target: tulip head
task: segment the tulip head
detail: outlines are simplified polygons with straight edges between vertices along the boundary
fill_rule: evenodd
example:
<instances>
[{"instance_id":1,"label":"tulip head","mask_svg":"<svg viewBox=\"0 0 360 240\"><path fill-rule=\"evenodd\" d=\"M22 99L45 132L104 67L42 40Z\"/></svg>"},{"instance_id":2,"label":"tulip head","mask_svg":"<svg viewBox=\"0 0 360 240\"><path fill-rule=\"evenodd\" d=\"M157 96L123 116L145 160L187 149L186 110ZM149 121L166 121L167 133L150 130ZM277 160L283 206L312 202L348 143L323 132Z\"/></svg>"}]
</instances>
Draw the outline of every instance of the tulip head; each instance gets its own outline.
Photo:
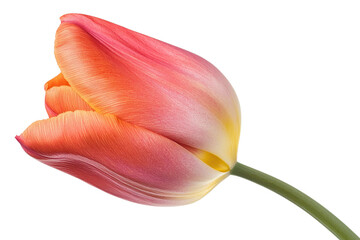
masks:
<instances>
[{"instance_id":1,"label":"tulip head","mask_svg":"<svg viewBox=\"0 0 360 240\"><path fill-rule=\"evenodd\" d=\"M61 23L56 33L55 48L55 56L61 71L59 75L45 84L45 106L50 118L38 121L29 126L17 139L28 154L44 163L66 172L116 196L139 203L154 205L179 205L197 201L228 175L235 163L240 130L240 110L236 94L228 81L213 65L197 55L155 39L94 17L78 14L69 14L61 17Z\"/></svg>"}]
</instances>

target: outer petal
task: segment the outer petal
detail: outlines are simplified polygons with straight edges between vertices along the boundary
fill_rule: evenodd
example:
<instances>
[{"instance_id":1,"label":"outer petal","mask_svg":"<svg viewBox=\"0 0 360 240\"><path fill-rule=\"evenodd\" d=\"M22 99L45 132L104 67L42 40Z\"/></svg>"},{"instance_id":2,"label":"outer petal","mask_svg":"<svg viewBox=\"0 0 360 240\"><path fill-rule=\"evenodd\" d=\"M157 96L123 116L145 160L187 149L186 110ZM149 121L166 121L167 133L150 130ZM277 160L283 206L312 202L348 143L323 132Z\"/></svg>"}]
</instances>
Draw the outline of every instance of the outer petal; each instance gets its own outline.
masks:
<instances>
[{"instance_id":1,"label":"outer petal","mask_svg":"<svg viewBox=\"0 0 360 240\"><path fill-rule=\"evenodd\" d=\"M56 117L35 122L17 138L26 152L44 163L75 176L97 187L114 195L139 203L155 205L178 205L192 202L200 198L213 188L219 181L227 175L219 172L208 166L175 142L147 130L122 121L110 114L102 115L96 112L76 111L61 114Z\"/></svg>"},{"instance_id":2,"label":"outer petal","mask_svg":"<svg viewBox=\"0 0 360 240\"><path fill-rule=\"evenodd\" d=\"M50 118L51 117L56 116L61 113L68 111L83 110L90 111L92 110L90 106L69 86L60 86L56 87L52 87L46 91L45 100L45 104L46 110Z\"/></svg>"},{"instance_id":3,"label":"outer petal","mask_svg":"<svg viewBox=\"0 0 360 240\"><path fill-rule=\"evenodd\" d=\"M235 94L230 84L225 78L215 67L205 60L191 53L157 40L94 17L75 14L62 16L62 23L57 32L55 44L55 55L60 68L66 79L79 95L95 110L102 113L111 113L124 120L143 127L167 137L181 144L208 152L217 156L231 167L235 164L240 127L239 105Z\"/></svg>"}]
</instances>

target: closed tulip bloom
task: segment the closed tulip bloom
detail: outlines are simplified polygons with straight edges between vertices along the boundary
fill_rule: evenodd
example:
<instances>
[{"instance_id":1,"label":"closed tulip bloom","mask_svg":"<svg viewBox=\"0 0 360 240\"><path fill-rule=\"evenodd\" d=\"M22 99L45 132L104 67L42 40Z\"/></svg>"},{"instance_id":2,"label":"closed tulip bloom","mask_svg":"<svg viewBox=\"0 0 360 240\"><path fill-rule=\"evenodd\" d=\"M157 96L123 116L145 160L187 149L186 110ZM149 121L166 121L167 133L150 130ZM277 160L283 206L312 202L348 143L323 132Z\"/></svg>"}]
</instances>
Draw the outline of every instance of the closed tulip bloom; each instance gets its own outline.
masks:
<instances>
[{"instance_id":1,"label":"closed tulip bloom","mask_svg":"<svg viewBox=\"0 0 360 240\"><path fill-rule=\"evenodd\" d=\"M155 39L103 20L90 16L78 14L69 14L62 17L55 39L55 57L62 73L45 84L45 107L50 118L38 121L30 125L17 139L28 154L44 163L77 177L111 194L134 202L153 205L179 205L194 202L203 196L228 175L235 164L240 130L240 114L239 105L235 92L225 77L213 65L197 55Z\"/></svg>"}]
</instances>

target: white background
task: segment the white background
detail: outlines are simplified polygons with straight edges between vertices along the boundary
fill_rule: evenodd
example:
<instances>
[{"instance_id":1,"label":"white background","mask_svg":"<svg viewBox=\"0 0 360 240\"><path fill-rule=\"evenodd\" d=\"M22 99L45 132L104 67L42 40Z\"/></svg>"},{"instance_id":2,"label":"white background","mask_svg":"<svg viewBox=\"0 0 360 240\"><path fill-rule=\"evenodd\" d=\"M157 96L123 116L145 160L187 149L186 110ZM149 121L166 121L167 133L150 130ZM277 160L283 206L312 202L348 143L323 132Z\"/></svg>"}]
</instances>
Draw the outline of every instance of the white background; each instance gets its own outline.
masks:
<instances>
[{"instance_id":1,"label":"white background","mask_svg":"<svg viewBox=\"0 0 360 240\"><path fill-rule=\"evenodd\" d=\"M245 180L232 176L227 178L205 197L194 204L178 207L153 207L136 204L114 197L64 173L44 165L25 154L14 138L35 120L46 118L43 84L59 72L53 53L54 34L60 22L59 17L63 14L73 12L84 13L100 17L191 51L207 59L220 69L234 86L240 100L242 113L242 130L238 158L241 162L271 174L297 187L324 205L360 235L360 56L360 1L181 1L62 1L2 1L0 8L1 107L0 216L0 239L193 239L238 239L251 240L270 239L283 240L310 239L325 240L336 239L331 233L310 216L288 201L265 189Z\"/></svg>"}]
</instances>

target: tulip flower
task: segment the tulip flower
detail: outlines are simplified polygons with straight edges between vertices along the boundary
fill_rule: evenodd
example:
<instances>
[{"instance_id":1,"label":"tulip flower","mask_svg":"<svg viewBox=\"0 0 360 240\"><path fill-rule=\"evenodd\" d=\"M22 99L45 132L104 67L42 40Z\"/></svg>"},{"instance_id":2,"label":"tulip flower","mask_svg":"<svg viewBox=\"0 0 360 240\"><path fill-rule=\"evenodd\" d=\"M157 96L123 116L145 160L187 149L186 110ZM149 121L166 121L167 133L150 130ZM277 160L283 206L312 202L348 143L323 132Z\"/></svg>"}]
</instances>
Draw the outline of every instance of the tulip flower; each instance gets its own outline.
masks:
<instances>
[{"instance_id":1,"label":"tulip flower","mask_svg":"<svg viewBox=\"0 0 360 240\"><path fill-rule=\"evenodd\" d=\"M282 195L306 210L338 236L357 236L339 220L320 205L305 195L279 180L237 162L237 153L240 130L240 112L238 99L231 85L220 71L207 61L193 53L95 17L78 14L68 14L63 16L55 37L55 56L61 73L45 84L45 108L50 118L32 123L17 139L23 148L28 154L44 163L81 179L111 194L134 202L151 205L179 205L191 203L201 198L225 178L231 174L243 177L260 184Z\"/></svg>"},{"instance_id":2,"label":"tulip flower","mask_svg":"<svg viewBox=\"0 0 360 240\"><path fill-rule=\"evenodd\" d=\"M61 73L45 84L45 107L50 118L33 123L18 139L26 152L44 163L71 174L109 193L135 202L154 205L176 205L190 203L202 197L230 173L230 169L235 166L240 127L240 116L239 105L236 94L228 81L213 65L198 56L179 48L97 18L76 14L62 16L60 26L56 33L55 54Z\"/></svg>"}]
</instances>

